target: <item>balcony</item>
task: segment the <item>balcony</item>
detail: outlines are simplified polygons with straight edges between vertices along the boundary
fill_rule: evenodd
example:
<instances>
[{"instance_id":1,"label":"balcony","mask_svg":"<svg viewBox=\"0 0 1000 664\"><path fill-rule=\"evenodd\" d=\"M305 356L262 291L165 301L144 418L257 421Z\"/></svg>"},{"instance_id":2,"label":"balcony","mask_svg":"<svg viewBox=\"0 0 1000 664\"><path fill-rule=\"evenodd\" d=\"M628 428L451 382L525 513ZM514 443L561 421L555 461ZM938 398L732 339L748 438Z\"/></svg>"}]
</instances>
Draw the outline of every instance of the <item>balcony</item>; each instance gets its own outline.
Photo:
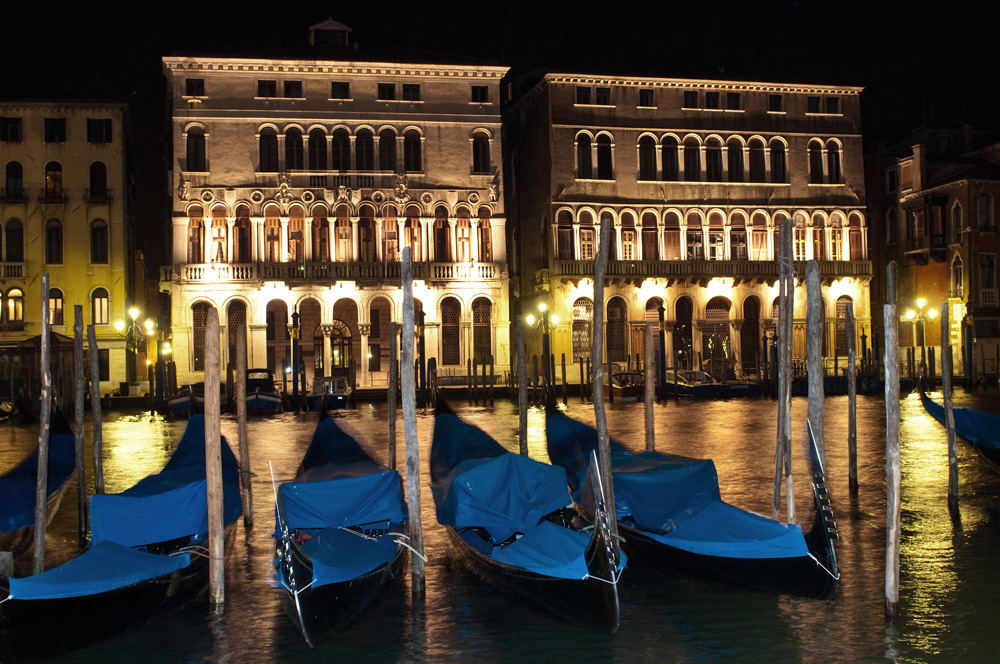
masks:
<instances>
[{"instance_id":1,"label":"balcony","mask_svg":"<svg viewBox=\"0 0 1000 664\"><path fill-rule=\"evenodd\" d=\"M396 186L398 175L393 172L377 171L296 171L289 171L289 187L296 188L314 189L319 188L334 190L341 186L351 189L392 189ZM257 185L274 187L278 186L278 174L257 172L256 177Z\"/></svg>"},{"instance_id":2,"label":"balcony","mask_svg":"<svg viewBox=\"0 0 1000 664\"><path fill-rule=\"evenodd\" d=\"M207 281L211 282L224 281L250 281L256 279L256 272L254 264L190 264L183 266L181 273L183 281ZM168 281L172 278L172 274L161 275L161 280Z\"/></svg>"},{"instance_id":3,"label":"balcony","mask_svg":"<svg viewBox=\"0 0 1000 664\"><path fill-rule=\"evenodd\" d=\"M68 196L64 190L54 191L56 190L42 190L38 196L38 202L43 205L51 205L64 206L68 201Z\"/></svg>"},{"instance_id":4,"label":"balcony","mask_svg":"<svg viewBox=\"0 0 1000 664\"><path fill-rule=\"evenodd\" d=\"M906 244L905 253L910 260L921 265L927 265L929 258L942 263L946 258L946 248L945 239L943 234L933 234L916 237L912 237L906 240Z\"/></svg>"},{"instance_id":5,"label":"balcony","mask_svg":"<svg viewBox=\"0 0 1000 664\"><path fill-rule=\"evenodd\" d=\"M86 189L84 195L84 202L88 205L110 205L114 200L110 189L92 191L91 189Z\"/></svg>"},{"instance_id":6,"label":"balcony","mask_svg":"<svg viewBox=\"0 0 1000 664\"><path fill-rule=\"evenodd\" d=\"M0 278L5 279L26 279L26 263L20 262L5 262L0 264Z\"/></svg>"},{"instance_id":7,"label":"balcony","mask_svg":"<svg viewBox=\"0 0 1000 664\"><path fill-rule=\"evenodd\" d=\"M18 321L4 321L0 322L0 333L15 332L24 332L26 329L26 322L22 320Z\"/></svg>"},{"instance_id":8,"label":"balcony","mask_svg":"<svg viewBox=\"0 0 1000 664\"><path fill-rule=\"evenodd\" d=\"M241 264L186 264L180 268L181 281L196 282L312 281L332 283L338 281L399 281L401 277L401 262L262 262ZM499 279L505 277L503 265L498 263L482 263L418 262L413 264L413 278L431 281L479 281ZM170 282L173 277L172 267L161 268L160 282Z\"/></svg>"},{"instance_id":9,"label":"balcony","mask_svg":"<svg viewBox=\"0 0 1000 664\"><path fill-rule=\"evenodd\" d=\"M996 306L998 303L998 290L995 288L984 288L980 290L980 304L988 306Z\"/></svg>"},{"instance_id":10,"label":"balcony","mask_svg":"<svg viewBox=\"0 0 1000 664\"><path fill-rule=\"evenodd\" d=\"M28 196L26 192L23 188L8 188L6 189L0 189L0 202L7 204L26 204L28 201Z\"/></svg>"},{"instance_id":11,"label":"balcony","mask_svg":"<svg viewBox=\"0 0 1000 664\"><path fill-rule=\"evenodd\" d=\"M743 281L773 282L779 275L778 261L754 261L744 260L722 261L696 260L650 261L608 261L606 277L641 281L646 278L666 278L678 281L694 282L720 277L727 277ZM818 261L822 279L835 279L843 277L872 278L872 261ZM594 262L582 260L557 260L554 265L551 276L565 280L594 276ZM805 274L805 261L794 262L794 270L801 275Z\"/></svg>"}]
</instances>

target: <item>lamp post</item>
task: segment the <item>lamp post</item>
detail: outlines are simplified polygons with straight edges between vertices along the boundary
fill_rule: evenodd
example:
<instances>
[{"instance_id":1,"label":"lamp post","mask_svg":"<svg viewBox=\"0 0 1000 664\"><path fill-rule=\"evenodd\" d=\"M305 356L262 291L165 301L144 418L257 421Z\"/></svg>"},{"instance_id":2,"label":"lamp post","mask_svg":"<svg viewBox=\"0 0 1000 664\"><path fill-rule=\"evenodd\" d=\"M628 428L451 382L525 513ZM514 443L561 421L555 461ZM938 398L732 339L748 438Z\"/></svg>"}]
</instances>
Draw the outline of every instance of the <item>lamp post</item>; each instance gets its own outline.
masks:
<instances>
[{"instance_id":1,"label":"lamp post","mask_svg":"<svg viewBox=\"0 0 1000 664\"><path fill-rule=\"evenodd\" d=\"M537 327L536 323L540 324L542 333L542 358L543 362L542 373L544 386L546 391L546 396L551 388L552 375L550 357L550 343L549 330L550 320L552 325L556 325L559 321L559 317L554 314L550 316L547 304L544 302L540 302L537 307L541 316L540 320L536 320L533 314L527 314L525 321L529 327L533 328Z\"/></svg>"},{"instance_id":2,"label":"lamp post","mask_svg":"<svg viewBox=\"0 0 1000 664\"><path fill-rule=\"evenodd\" d=\"M293 407L297 407L298 403L299 387L299 350L298 346L300 326L300 314L298 314L297 309L293 307L293 311L291 317L292 322L291 329L291 356L292 386L292 395Z\"/></svg>"},{"instance_id":3,"label":"lamp post","mask_svg":"<svg viewBox=\"0 0 1000 664\"><path fill-rule=\"evenodd\" d=\"M141 313L139 307L132 306L127 311L127 317L115 319L114 326L116 331L125 341L127 351L134 353L133 361L129 363L127 381L135 380L136 366L139 362L138 351L147 347L145 339L156 335L156 323L151 319L146 318L142 326L138 323ZM147 366L153 363L146 361Z\"/></svg>"},{"instance_id":4,"label":"lamp post","mask_svg":"<svg viewBox=\"0 0 1000 664\"><path fill-rule=\"evenodd\" d=\"M921 297L916 300L917 309L909 309L906 313L906 318L911 322L912 344L914 354L915 354L917 345L917 336L916 334L917 322L920 326L920 347L921 353L918 373L922 378L926 368L926 352L925 323L928 319L933 322L936 318L938 313L935 307L931 307L925 310L928 301L925 298Z\"/></svg>"}]
</instances>

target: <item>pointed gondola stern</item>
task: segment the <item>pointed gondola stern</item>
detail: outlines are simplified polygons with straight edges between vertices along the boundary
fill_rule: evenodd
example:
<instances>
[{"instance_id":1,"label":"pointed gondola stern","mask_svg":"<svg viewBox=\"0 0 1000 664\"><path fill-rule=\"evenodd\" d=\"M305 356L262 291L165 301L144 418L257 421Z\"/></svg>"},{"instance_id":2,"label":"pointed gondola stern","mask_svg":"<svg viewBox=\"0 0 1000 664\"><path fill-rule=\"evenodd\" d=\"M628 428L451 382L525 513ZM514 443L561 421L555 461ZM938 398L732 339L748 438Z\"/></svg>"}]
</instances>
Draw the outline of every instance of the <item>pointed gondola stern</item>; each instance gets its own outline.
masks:
<instances>
[{"instance_id":1,"label":"pointed gondola stern","mask_svg":"<svg viewBox=\"0 0 1000 664\"><path fill-rule=\"evenodd\" d=\"M280 536L280 545L277 552L277 557L274 562L280 588L289 594L295 612L294 621L304 639L310 648L315 647L308 632L299 597L299 593L307 587L299 577L295 558L296 546L292 540L293 536L290 531L283 503L280 497L277 484L274 477L273 465L271 465L271 472L272 486L275 498L275 515Z\"/></svg>"},{"instance_id":2,"label":"pointed gondola stern","mask_svg":"<svg viewBox=\"0 0 1000 664\"><path fill-rule=\"evenodd\" d=\"M606 493L598 469L597 454L592 452L588 473L592 490L594 522L593 533L585 554L590 577L601 582L609 584L611 589L609 605L607 609L609 631L613 633L617 631L620 620L620 605L618 593L618 583L624 570L626 559L613 530L610 515L608 514Z\"/></svg>"},{"instance_id":3,"label":"pointed gondola stern","mask_svg":"<svg viewBox=\"0 0 1000 664\"><path fill-rule=\"evenodd\" d=\"M807 420L809 459L812 478L812 488L815 512L813 524L805 536L810 555L829 577L827 592L822 594L827 598L832 597L836 591L840 576L835 552L834 541L840 539L827 486L824 463L820 456L811 423Z\"/></svg>"}]
</instances>

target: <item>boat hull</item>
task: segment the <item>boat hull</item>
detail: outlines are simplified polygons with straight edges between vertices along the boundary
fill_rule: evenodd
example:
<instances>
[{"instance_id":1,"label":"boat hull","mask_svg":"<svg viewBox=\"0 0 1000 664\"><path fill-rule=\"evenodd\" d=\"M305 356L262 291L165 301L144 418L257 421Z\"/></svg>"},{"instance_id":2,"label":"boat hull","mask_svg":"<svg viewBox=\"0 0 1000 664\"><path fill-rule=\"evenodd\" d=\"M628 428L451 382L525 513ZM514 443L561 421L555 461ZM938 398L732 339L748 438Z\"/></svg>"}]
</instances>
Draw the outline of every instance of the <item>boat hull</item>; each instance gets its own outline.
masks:
<instances>
[{"instance_id":1,"label":"boat hull","mask_svg":"<svg viewBox=\"0 0 1000 664\"><path fill-rule=\"evenodd\" d=\"M276 394L264 393L254 393L247 395L246 399L247 403L247 411L251 414L263 414L261 415L274 414L280 410L282 404L280 396Z\"/></svg>"},{"instance_id":2,"label":"boat hull","mask_svg":"<svg viewBox=\"0 0 1000 664\"><path fill-rule=\"evenodd\" d=\"M756 396L758 392L758 388L755 384L745 383L717 384L707 385L677 385L671 381L667 381L664 388L665 394L696 398L725 399L733 397Z\"/></svg>"},{"instance_id":3,"label":"boat hull","mask_svg":"<svg viewBox=\"0 0 1000 664\"><path fill-rule=\"evenodd\" d=\"M168 407L170 414L176 417L189 417L192 411L190 394L171 398L167 400Z\"/></svg>"},{"instance_id":4,"label":"boat hull","mask_svg":"<svg viewBox=\"0 0 1000 664\"><path fill-rule=\"evenodd\" d=\"M306 399L309 411L319 411L323 409L324 400L327 400L327 410L333 410L344 409L348 407L349 396L340 394L321 394L317 395L308 395Z\"/></svg>"},{"instance_id":5,"label":"boat hull","mask_svg":"<svg viewBox=\"0 0 1000 664\"><path fill-rule=\"evenodd\" d=\"M464 540L452 526L445 526L454 548L464 565L477 576L507 596L533 604L584 628L609 632L616 631L619 623L620 609L616 585L609 582L591 577L584 580L557 578L534 573L522 568L505 564L487 556Z\"/></svg>"},{"instance_id":6,"label":"boat hull","mask_svg":"<svg viewBox=\"0 0 1000 664\"><path fill-rule=\"evenodd\" d=\"M35 529L34 525L12 531L0 533L0 551L10 551L16 557L22 554L32 546ZM55 491L48 495L46 503L46 526L50 523L58 510L62 500L70 484L76 476L75 470L64 483Z\"/></svg>"}]
</instances>

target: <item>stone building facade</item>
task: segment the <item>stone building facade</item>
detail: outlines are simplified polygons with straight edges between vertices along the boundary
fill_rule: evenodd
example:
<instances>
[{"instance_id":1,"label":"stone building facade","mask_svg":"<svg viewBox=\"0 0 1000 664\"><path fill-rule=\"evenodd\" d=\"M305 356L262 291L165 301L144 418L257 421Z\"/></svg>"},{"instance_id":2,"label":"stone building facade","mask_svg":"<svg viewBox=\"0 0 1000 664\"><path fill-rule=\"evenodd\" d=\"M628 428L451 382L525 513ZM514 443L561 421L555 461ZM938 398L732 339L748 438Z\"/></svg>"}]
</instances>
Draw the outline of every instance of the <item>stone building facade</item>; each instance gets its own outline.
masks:
<instances>
[{"instance_id":1,"label":"stone building facade","mask_svg":"<svg viewBox=\"0 0 1000 664\"><path fill-rule=\"evenodd\" d=\"M858 87L802 85L549 73L508 77L504 83L504 160L510 222L512 301L525 312L543 302L559 320L552 331L552 352L575 360L589 354L593 300L593 265L601 224L612 224L612 245L605 286L606 360L622 364L643 352L642 329L664 307L667 365L731 370L745 377L756 372L763 336L775 327L778 291L777 230L786 219L794 223L794 268L800 277L794 313L793 355L805 357L805 260L819 260L825 309L824 354L829 372L846 355L845 304L852 301L860 335L870 336L869 284L872 274L868 252Z\"/></svg>"}]
</instances>

